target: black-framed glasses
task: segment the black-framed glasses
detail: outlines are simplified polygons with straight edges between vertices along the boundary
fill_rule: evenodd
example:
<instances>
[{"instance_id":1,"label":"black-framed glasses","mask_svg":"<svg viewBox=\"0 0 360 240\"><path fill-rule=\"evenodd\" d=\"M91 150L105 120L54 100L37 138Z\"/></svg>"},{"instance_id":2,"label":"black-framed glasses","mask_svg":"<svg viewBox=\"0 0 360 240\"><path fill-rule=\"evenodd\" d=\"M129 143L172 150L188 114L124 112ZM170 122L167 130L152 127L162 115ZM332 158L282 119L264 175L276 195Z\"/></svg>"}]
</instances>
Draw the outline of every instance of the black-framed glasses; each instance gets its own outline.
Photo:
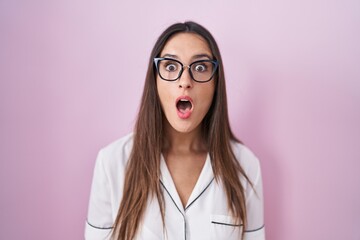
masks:
<instances>
[{"instance_id":1,"label":"black-framed glasses","mask_svg":"<svg viewBox=\"0 0 360 240\"><path fill-rule=\"evenodd\" d=\"M213 77L218 67L218 62L215 60L199 60L194 62L189 65L185 65L179 61L175 59L169 58L154 58L154 62L158 73L161 79L168 81L175 81L179 79L184 71L184 67L188 67L191 78L195 81L202 83L210 81Z\"/></svg>"}]
</instances>

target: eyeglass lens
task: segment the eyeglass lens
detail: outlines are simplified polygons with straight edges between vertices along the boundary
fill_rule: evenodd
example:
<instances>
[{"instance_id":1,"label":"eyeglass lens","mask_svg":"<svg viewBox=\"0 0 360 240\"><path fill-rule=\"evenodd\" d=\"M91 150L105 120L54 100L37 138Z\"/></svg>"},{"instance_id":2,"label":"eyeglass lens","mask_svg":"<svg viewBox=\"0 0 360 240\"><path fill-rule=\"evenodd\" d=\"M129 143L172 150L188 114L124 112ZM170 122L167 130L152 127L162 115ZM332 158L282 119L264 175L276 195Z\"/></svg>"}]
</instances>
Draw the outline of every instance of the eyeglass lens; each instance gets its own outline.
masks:
<instances>
[{"instance_id":1,"label":"eyeglass lens","mask_svg":"<svg viewBox=\"0 0 360 240\"><path fill-rule=\"evenodd\" d=\"M175 80L179 78L182 73L183 69L182 65L178 62L173 60L165 59L158 62L158 70L161 77L167 80ZM191 74L195 81L208 81L212 76L214 72L215 65L213 62L209 61L199 61L191 64L190 67Z\"/></svg>"}]
</instances>

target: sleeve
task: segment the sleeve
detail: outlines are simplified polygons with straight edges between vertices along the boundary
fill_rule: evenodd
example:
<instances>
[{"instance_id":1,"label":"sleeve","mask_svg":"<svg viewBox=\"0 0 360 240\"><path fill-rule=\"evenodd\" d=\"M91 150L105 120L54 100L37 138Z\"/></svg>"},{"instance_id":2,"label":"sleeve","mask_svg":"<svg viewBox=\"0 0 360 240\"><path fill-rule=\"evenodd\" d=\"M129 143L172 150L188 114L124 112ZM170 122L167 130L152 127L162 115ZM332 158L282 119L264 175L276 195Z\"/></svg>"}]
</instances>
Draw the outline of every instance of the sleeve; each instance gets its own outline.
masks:
<instances>
[{"instance_id":1,"label":"sleeve","mask_svg":"<svg viewBox=\"0 0 360 240\"><path fill-rule=\"evenodd\" d=\"M256 158L257 166L256 164L255 173L256 171L255 177L253 181L253 188L249 185L248 192L246 201L247 211L247 229L245 229L245 235L244 240L265 240L264 212L263 199L262 179L260 165L258 159Z\"/></svg>"},{"instance_id":2,"label":"sleeve","mask_svg":"<svg viewBox=\"0 0 360 240\"><path fill-rule=\"evenodd\" d=\"M103 155L102 151L100 151L97 158L94 171L91 190L89 203L88 214L85 229L85 240L106 240L110 239L113 222L112 212L111 191L110 181L109 180L104 167L103 159Z\"/></svg>"}]
</instances>

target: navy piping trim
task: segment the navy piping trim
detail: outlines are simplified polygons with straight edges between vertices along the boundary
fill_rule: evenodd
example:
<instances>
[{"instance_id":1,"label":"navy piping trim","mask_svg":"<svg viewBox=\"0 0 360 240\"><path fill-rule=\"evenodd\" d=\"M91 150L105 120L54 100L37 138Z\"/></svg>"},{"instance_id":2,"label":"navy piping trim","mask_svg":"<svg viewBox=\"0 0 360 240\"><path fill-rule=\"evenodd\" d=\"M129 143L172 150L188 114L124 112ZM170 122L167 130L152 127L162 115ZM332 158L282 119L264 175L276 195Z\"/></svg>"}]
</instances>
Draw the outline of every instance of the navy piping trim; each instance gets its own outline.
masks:
<instances>
[{"instance_id":1,"label":"navy piping trim","mask_svg":"<svg viewBox=\"0 0 360 240\"><path fill-rule=\"evenodd\" d=\"M254 232L262 229L266 226L264 225L260 226L262 227L252 230L247 230L243 232Z\"/></svg>"},{"instance_id":2,"label":"navy piping trim","mask_svg":"<svg viewBox=\"0 0 360 240\"><path fill-rule=\"evenodd\" d=\"M238 227L243 226L243 224L231 224L219 222L213 221L210 223L216 224L229 226Z\"/></svg>"},{"instance_id":3,"label":"navy piping trim","mask_svg":"<svg viewBox=\"0 0 360 240\"><path fill-rule=\"evenodd\" d=\"M160 179L160 182L163 187L169 196L176 207L180 213L183 217L184 223L184 232L185 240L186 240L186 222L184 214L182 213L180 209L177 205L169 192L165 186Z\"/></svg>"},{"instance_id":4,"label":"navy piping trim","mask_svg":"<svg viewBox=\"0 0 360 240\"><path fill-rule=\"evenodd\" d=\"M185 240L187 239L186 228L186 221L184 216L184 232Z\"/></svg>"},{"instance_id":5,"label":"navy piping trim","mask_svg":"<svg viewBox=\"0 0 360 240\"><path fill-rule=\"evenodd\" d=\"M211 184L213 182L214 178L210 181L210 182L205 188L199 195L199 196L198 196L185 208L185 212L199 197L206 191L206 190Z\"/></svg>"},{"instance_id":6,"label":"navy piping trim","mask_svg":"<svg viewBox=\"0 0 360 240\"><path fill-rule=\"evenodd\" d=\"M183 213L182 212L175 202L171 195L165 186L160 179L160 182L163 187L166 191L167 193L170 197L172 201L176 207L183 217L184 217Z\"/></svg>"},{"instance_id":7,"label":"navy piping trim","mask_svg":"<svg viewBox=\"0 0 360 240\"><path fill-rule=\"evenodd\" d=\"M88 225L94 228L102 230L109 230L114 228L112 227L108 227L102 228L104 227L98 227L93 225L88 222L88 220L86 221Z\"/></svg>"}]
</instances>

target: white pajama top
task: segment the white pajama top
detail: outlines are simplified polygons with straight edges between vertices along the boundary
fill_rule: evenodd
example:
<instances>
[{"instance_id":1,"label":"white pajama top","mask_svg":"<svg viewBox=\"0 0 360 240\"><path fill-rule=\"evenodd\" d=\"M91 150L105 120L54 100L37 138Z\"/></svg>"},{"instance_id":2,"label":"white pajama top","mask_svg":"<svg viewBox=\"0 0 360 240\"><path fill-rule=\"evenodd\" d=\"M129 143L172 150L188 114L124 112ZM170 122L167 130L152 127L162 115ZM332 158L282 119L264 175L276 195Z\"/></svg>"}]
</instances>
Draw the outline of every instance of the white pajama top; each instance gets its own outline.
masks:
<instances>
[{"instance_id":1,"label":"white pajama top","mask_svg":"<svg viewBox=\"0 0 360 240\"><path fill-rule=\"evenodd\" d=\"M246 147L239 143L232 143L232 147L236 157L252 183L254 188L240 175L240 179L245 189L248 228L244 229L242 225L235 222L228 208L226 193L220 181L215 181L209 153L199 177L185 208L182 204L165 161L161 155L161 178L159 183L163 189L165 205L165 231L164 231L159 207L157 199L149 199L142 221L135 239L140 240L228 240L241 239L241 232L245 231L244 240L265 240L265 234L263 208L262 178L259 162L255 155ZM115 220L122 197L126 164L131 152L133 141L133 134L129 134L104 148L99 152L96 162L91 190L88 213L85 229L85 240L105 240L110 239L112 227Z\"/></svg>"}]
</instances>

